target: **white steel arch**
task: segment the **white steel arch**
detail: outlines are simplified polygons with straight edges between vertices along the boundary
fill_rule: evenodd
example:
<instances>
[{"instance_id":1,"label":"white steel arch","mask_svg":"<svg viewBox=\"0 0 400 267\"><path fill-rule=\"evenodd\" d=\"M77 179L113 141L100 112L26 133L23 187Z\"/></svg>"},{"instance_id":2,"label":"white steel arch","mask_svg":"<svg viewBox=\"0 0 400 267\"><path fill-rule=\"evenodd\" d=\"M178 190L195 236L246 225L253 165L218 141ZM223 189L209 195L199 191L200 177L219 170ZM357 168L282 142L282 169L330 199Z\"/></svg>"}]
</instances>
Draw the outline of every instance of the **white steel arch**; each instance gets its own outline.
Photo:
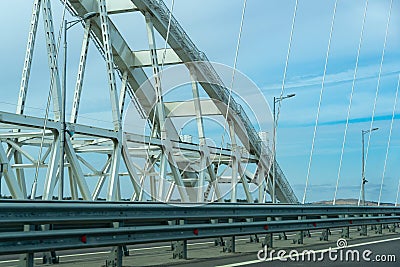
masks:
<instances>
[{"instance_id":1,"label":"white steel arch","mask_svg":"<svg viewBox=\"0 0 400 267\"><path fill-rule=\"evenodd\" d=\"M158 0L123 0L117 1L95 0L68 0L67 6L70 13L82 19L84 33L75 89L73 95L71 116L66 123L65 155L69 189L65 194L73 199L98 200L102 191L106 191L106 200L122 200L122 190L131 190L130 201L146 201L146 194L154 201L168 201L197 202L224 201L223 184L230 183L230 202L237 202L237 188L242 187L247 202L264 202L271 191L270 150L263 143L242 106L232 98L227 113L228 90L208 59L193 43L162 1ZM45 182L39 186L44 188L42 198L51 199L57 195L56 188L59 181L60 137L63 133L60 118L61 92L50 0L35 0L34 5L16 114L0 111L0 121L2 128L15 130L11 132L5 131L0 132L0 141L8 147L0 146L0 160L6 167L4 173L8 188L13 198L20 199L29 197L24 173L26 169L37 166L47 170ZM112 113L113 129L108 129L80 124L78 119L85 74L88 50L90 40L94 42L105 61L109 95ZM39 19L39 13L43 13L50 71L52 79L52 101L55 119L48 119L43 131L44 118L24 115L24 110ZM164 65L180 64L186 67L191 76L192 100L188 102L164 102L159 66L165 52ZM145 19L149 45L146 51L133 51L109 16L140 11ZM152 131L148 136L122 131L122 117L126 95L133 97L141 115L147 117ZM203 118L206 114L217 115L226 114L231 144L229 148L214 147L208 143ZM194 117L200 142L184 142L173 121L175 117ZM280 202L297 203L297 199L283 173L277 164L276 197ZM157 49L154 35L157 31L165 40L169 21L170 29L167 50ZM103 155L105 159L101 168L94 167L84 156L89 153ZM44 146L44 153L38 161L28 147L35 147ZM131 189L122 188L121 179L125 176L129 177ZM92 188L88 183L89 176L97 178L96 185ZM153 79L149 80L145 68L152 68ZM208 95L208 99L200 98L199 87ZM121 77L121 88L117 88L116 73ZM251 183L257 187L257 194L252 194ZM93 18L83 19L92 12L98 13Z\"/></svg>"}]
</instances>

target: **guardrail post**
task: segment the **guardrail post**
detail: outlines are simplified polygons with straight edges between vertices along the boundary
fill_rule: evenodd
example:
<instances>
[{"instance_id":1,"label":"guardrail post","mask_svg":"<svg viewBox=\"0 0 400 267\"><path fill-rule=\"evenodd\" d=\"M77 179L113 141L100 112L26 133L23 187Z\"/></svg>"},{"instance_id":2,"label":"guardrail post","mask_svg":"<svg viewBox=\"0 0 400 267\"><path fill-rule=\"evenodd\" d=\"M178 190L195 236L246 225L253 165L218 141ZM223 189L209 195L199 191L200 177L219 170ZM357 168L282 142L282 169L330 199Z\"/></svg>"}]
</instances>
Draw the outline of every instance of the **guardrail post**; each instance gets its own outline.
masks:
<instances>
[{"instance_id":1,"label":"guardrail post","mask_svg":"<svg viewBox=\"0 0 400 267\"><path fill-rule=\"evenodd\" d=\"M350 227L348 226L346 226L342 228L341 237L342 238L350 238ZM346 215L339 215L339 218L347 218L350 216Z\"/></svg>"},{"instance_id":2,"label":"guardrail post","mask_svg":"<svg viewBox=\"0 0 400 267\"><path fill-rule=\"evenodd\" d=\"M360 235L363 236L367 236L367 225L361 225L361 230ZM363 214L363 217L367 217L367 215L365 214Z\"/></svg>"},{"instance_id":3,"label":"guardrail post","mask_svg":"<svg viewBox=\"0 0 400 267\"><path fill-rule=\"evenodd\" d=\"M23 255L19 258L19 261L18 266L21 267L34 267L34 253L27 253ZM24 231L33 231L35 230L35 226L33 225L24 225Z\"/></svg>"},{"instance_id":4,"label":"guardrail post","mask_svg":"<svg viewBox=\"0 0 400 267\"><path fill-rule=\"evenodd\" d=\"M329 229L330 228L325 228L327 229L322 229L320 240L321 241L328 241ZM328 217L327 215L323 215L322 217L321 215L321 219L327 219Z\"/></svg>"},{"instance_id":5,"label":"guardrail post","mask_svg":"<svg viewBox=\"0 0 400 267\"><path fill-rule=\"evenodd\" d=\"M122 267L123 248L123 246L114 246L116 247L112 247L111 251L106 261L106 267ZM120 227L120 223L118 222L114 222L113 225L114 228L118 228Z\"/></svg>"},{"instance_id":6,"label":"guardrail post","mask_svg":"<svg viewBox=\"0 0 400 267\"><path fill-rule=\"evenodd\" d=\"M376 226L376 234L382 234L383 230L382 232L382 228L383 228L381 223L377 225ZM383 214L379 214L379 216L383 216Z\"/></svg>"},{"instance_id":7,"label":"guardrail post","mask_svg":"<svg viewBox=\"0 0 400 267\"><path fill-rule=\"evenodd\" d=\"M304 242L304 231L300 230L302 231L298 231L296 235L294 240L293 241L294 244L303 244ZM303 220L303 216L298 216L298 220Z\"/></svg>"},{"instance_id":8,"label":"guardrail post","mask_svg":"<svg viewBox=\"0 0 400 267\"><path fill-rule=\"evenodd\" d=\"M255 235L250 235L250 240L249 238L250 243L259 243L259 239L257 234L253 234ZM247 218L246 221L248 222L252 222L255 220L252 218Z\"/></svg>"},{"instance_id":9,"label":"guardrail post","mask_svg":"<svg viewBox=\"0 0 400 267\"><path fill-rule=\"evenodd\" d=\"M388 226L389 232L394 232L392 233L396 232L396 223L394 223L389 225ZM396 216L396 214L392 213L391 216Z\"/></svg>"},{"instance_id":10,"label":"guardrail post","mask_svg":"<svg viewBox=\"0 0 400 267\"><path fill-rule=\"evenodd\" d=\"M123 252L122 250L122 246L116 246L112 248L109 256L107 260L106 261L106 267L122 267L122 256Z\"/></svg>"},{"instance_id":11,"label":"guardrail post","mask_svg":"<svg viewBox=\"0 0 400 267\"><path fill-rule=\"evenodd\" d=\"M214 246L224 246L224 242L223 237L218 237L220 238L215 238L214 241ZM211 219L210 222L211 220L211 224L216 224L218 223L218 219Z\"/></svg>"},{"instance_id":12,"label":"guardrail post","mask_svg":"<svg viewBox=\"0 0 400 267\"><path fill-rule=\"evenodd\" d=\"M173 258L176 259L187 259L187 240L182 240L184 241L174 241L173 250Z\"/></svg>"},{"instance_id":13,"label":"guardrail post","mask_svg":"<svg viewBox=\"0 0 400 267\"><path fill-rule=\"evenodd\" d=\"M281 240L287 240L287 236L285 232L282 232L278 234L278 239ZM277 221L281 221L282 219L282 217L275 217L276 222Z\"/></svg>"},{"instance_id":14,"label":"guardrail post","mask_svg":"<svg viewBox=\"0 0 400 267\"><path fill-rule=\"evenodd\" d=\"M272 248L273 246L273 233L269 233L267 234L266 234L263 242L262 243L262 244L263 249L266 245L268 248ZM271 221L272 219L271 217L267 217L267 221Z\"/></svg>"},{"instance_id":15,"label":"guardrail post","mask_svg":"<svg viewBox=\"0 0 400 267\"><path fill-rule=\"evenodd\" d=\"M376 230L376 234L382 234L383 230L382 232L382 224L378 224Z\"/></svg>"},{"instance_id":16,"label":"guardrail post","mask_svg":"<svg viewBox=\"0 0 400 267\"><path fill-rule=\"evenodd\" d=\"M371 224L373 225L370 225L370 230L377 230L377 226L375 224ZM375 215L373 214L368 214L367 217L372 217Z\"/></svg>"},{"instance_id":17,"label":"guardrail post","mask_svg":"<svg viewBox=\"0 0 400 267\"><path fill-rule=\"evenodd\" d=\"M187 240L181 240L179 241L174 241L173 244L173 258L176 259L176 258L181 259L187 259ZM182 225L184 224L184 220L178 220L179 224Z\"/></svg>"},{"instance_id":18,"label":"guardrail post","mask_svg":"<svg viewBox=\"0 0 400 267\"><path fill-rule=\"evenodd\" d=\"M235 251L235 236L230 236L232 237L228 237L225 242L223 249L223 252L232 253L236 252Z\"/></svg>"},{"instance_id":19,"label":"guardrail post","mask_svg":"<svg viewBox=\"0 0 400 267\"><path fill-rule=\"evenodd\" d=\"M264 241L263 243L262 241L262 247L268 246L266 247L271 248L273 248L273 234L271 233L267 234L266 235Z\"/></svg>"},{"instance_id":20,"label":"guardrail post","mask_svg":"<svg viewBox=\"0 0 400 267\"><path fill-rule=\"evenodd\" d=\"M52 250L48 252L44 252L43 255L42 260L43 264L58 264L59 262L59 257L57 257L56 252L55 250ZM51 224L47 224L45 225L41 225L41 230L44 231L48 231L52 230L52 226Z\"/></svg>"},{"instance_id":21,"label":"guardrail post","mask_svg":"<svg viewBox=\"0 0 400 267\"><path fill-rule=\"evenodd\" d=\"M18 265L20 267L34 267L34 253L27 253L20 257Z\"/></svg>"},{"instance_id":22,"label":"guardrail post","mask_svg":"<svg viewBox=\"0 0 400 267\"><path fill-rule=\"evenodd\" d=\"M235 251L235 236L232 236L228 237L224 243L225 243L223 247L223 252L232 253L236 252ZM229 223L233 223L233 219L229 219Z\"/></svg>"}]
</instances>

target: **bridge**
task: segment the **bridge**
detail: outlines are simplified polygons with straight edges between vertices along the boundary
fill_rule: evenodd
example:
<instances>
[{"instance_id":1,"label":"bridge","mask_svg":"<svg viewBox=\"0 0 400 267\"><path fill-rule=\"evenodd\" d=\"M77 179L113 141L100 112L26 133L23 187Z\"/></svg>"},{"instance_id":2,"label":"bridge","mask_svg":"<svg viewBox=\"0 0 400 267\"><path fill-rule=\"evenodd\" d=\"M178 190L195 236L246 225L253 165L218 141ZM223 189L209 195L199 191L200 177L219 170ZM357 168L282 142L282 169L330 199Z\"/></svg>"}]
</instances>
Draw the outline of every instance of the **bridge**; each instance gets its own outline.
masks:
<instances>
[{"instance_id":1,"label":"bridge","mask_svg":"<svg viewBox=\"0 0 400 267\"><path fill-rule=\"evenodd\" d=\"M0 201L1 217L0 254L25 254L20 263L33 267L34 253L43 252L49 263L55 263L55 251L71 249L114 246L107 264L121 267L124 248L128 245L170 241L174 242L174 257L187 258L187 240L228 237L221 242L225 251L235 252L235 235L266 235L263 244L273 247L274 234L285 237L285 232L296 232L296 242L302 245L305 234L316 229L322 229L322 240L327 240L331 228L341 229L343 237L349 237L350 228L356 226L363 236L367 235L367 226L372 225L380 234L385 227L394 233L400 220L398 207L381 206L382 181L378 207L364 207L365 169L363 164L361 193L357 206L336 206L337 195L347 131L368 2L366 4L345 130L333 205L325 206L307 205L307 193L337 5L335 1L321 89L303 199L298 199L291 185L297 177L287 177L277 161L276 152L276 132L282 99L295 96L284 91L298 2L295 6L281 92L274 100L274 113L259 121L266 114L254 114L244 93L257 87L236 68L246 5L244 1L234 66L230 68L211 62L190 38L173 14L174 0L170 9L162 0L68 0L64 1L34 0L20 85L15 112L0 110L0 153L1 173L6 185L0 193L13 199ZM94 92L84 79L92 66L88 62L88 53L96 53L105 67L104 72L96 74L106 82L102 85L96 84L96 94L108 95L107 112L111 119L109 125L94 124L84 119L85 98L95 97L85 92ZM67 72L70 55L68 45L71 41L67 32L80 25L83 31L76 77L73 88ZM41 41L45 42L49 84L33 85L29 82L35 74L35 50ZM146 50L135 50L135 36L130 25L121 25L118 19L122 17L139 17L145 21ZM29 111L29 96L43 93L46 105L41 116ZM374 124L376 97L370 128L362 132L362 137L368 133L367 157L372 132L378 129ZM378 80L377 96L388 32L387 26ZM261 92L256 104L270 109ZM388 144L389 148L396 106L395 100ZM272 139L271 145L265 137L269 133ZM391 0L388 22L389 26L392 6ZM40 24L44 25L44 31L38 29ZM59 18L62 22L57 31Z\"/></svg>"}]
</instances>

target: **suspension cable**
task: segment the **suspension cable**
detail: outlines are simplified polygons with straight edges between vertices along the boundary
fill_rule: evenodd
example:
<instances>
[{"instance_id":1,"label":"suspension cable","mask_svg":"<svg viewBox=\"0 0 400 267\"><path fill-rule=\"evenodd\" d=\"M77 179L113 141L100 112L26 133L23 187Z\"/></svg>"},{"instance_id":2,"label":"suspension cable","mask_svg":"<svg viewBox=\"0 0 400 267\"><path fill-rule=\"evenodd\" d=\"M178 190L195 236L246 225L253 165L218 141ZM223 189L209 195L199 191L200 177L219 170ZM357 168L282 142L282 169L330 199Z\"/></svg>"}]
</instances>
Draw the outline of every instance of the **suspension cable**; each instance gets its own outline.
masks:
<instances>
[{"instance_id":1,"label":"suspension cable","mask_svg":"<svg viewBox=\"0 0 400 267\"><path fill-rule=\"evenodd\" d=\"M281 91L279 99L279 103L278 105L276 123L275 128L277 128L277 122L279 118L281 106L281 104L285 88L285 85L287 74L288 65L291 52L293 37L295 25L297 14L298 4L298 0L296 0L293 14L291 28L290 34L288 48L285 63L282 82L281 89Z\"/></svg>"},{"instance_id":2,"label":"suspension cable","mask_svg":"<svg viewBox=\"0 0 400 267\"><path fill-rule=\"evenodd\" d=\"M290 34L288 46L285 63L283 75L282 82L281 90L278 103L278 107L277 111L276 118L273 118L273 128L274 134L273 139L274 137L273 146L273 155L271 158L270 166L274 166L273 171L276 172L275 168L277 167L277 164L275 164L276 160L276 148L277 142L276 138L277 134L278 122L280 114L281 104L285 88L285 85L287 74L288 65L291 52L291 50L295 25L297 14L298 4L298 0L296 0L293 13ZM275 99L273 104L274 106L275 104ZM275 191L275 187L273 190ZM275 196L273 197L276 197L276 193ZM276 179L276 177L273 178Z\"/></svg>"},{"instance_id":3,"label":"suspension cable","mask_svg":"<svg viewBox=\"0 0 400 267\"><path fill-rule=\"evenodd\" d=\"M353 95L354 95L355 83L357 77L359 61L360 53L362 45L364 32L366 17L368 6L368 0L366 0L365 5L363 16L362 25L359 41L356 59L354 71L350 96L349 103L347 111L347 114L345 128L344 132L342 145L340 158L338 171L337 180L337 185L335 191L335 197L333 201L336 202L336 198L338 189L338 186L340 178L344 152L345 147L348 128L349 122L350 113L352 105Z\"/></svg>"},{"instance_id":4,"label":"suspension cable","mask_svg":"<svg viewBox=\"0 0 400 267\"><path fill-rule=\"evenodd\" d=\"M397 191L395 205L396 207L398 205L398 201L400 189L400 177L399 179Z\"/></svg>"},{"instance_id":5,"label":"suspension cable","mask_svg":"<svg viewBox=\"0 0 400 267\"><path fill-rule=\"evenodd\" d=\"M326 53L324 69L319 99L316 118L315 123L312 142L309 161L307 173L306 181L302 203L304 204L306 200L306 196L307 192L308 184L313 156L315 142L317 130L319 119L320 111L322 100L324 89L328 63L330 52L331 43L333 32L334 26L337 7L338 0L336 0L334 4L333 14L332 17L329 38L328 45Z\"/></svg>"},{"instance_id":6,"label":"suspension cable","mask_svg":"<svg viewBox=\"0 0 400 267\"><path fill-rule=\"evenodd\" d=\"M380 189L378 201L378 206L380 206L382 193L384 180L384 175L385 177L387 163L389 150L391 144L391 140L393 125L394 124L395 112L397 104L398 95L400 79L400 75L399 77L396 90L394 103L392 112L392 116L391 121L389 135L387 145L385 158L383 171L382 176Z\"/></svg>"},{"instance_id":7,"label":"suspension cable","mask_svg":"<svg viewBox=\"0 0 400 267\"><path fill-rule=\"evenodd\" d=\"M44 139L48 120L50 104L52 96L52 92L54 84L54 80L55 70L52 70L51 75L50 88L47 99L45 115L43 129L43 133L42 133L37 162L35 170L35 174L31 189L31 194L30 198L35 200L36 194L37 184L39 171L39 167L41 162L41 155L42 155ZM56 49L55 54L56 52L56 58L58 59L59 50L61 41L62 31L63 29L66 12L66 5L67 1L65 0L64 1L64 5L62 15L62 20L61 20Z\"/></svg>"},{"instance_id":8,"label":"suspension cable","mask_svg":"<svg viewBox=\"0 0 400 267\"><path fill-rule=\"evenodd\" d=\"M224 139L226 131L228 115L229 115L229 110L231 101L234 82L236 72L237 64L238 57L241 40L241 36L243 27L246 8L247 0L243 0L243 6L242 10L241 19L238 37L235 54L232 75L229 90L228 100L226 112L224 118L224 125L222 134L221 139L221 143L219 155L219 159L217 165L218 166L219 166L221 162L222 152L222 148L225 141Z\"/></svg>"},{"instance_id":9,"label":"suspension cable","mask_svg":"<svg viewBox=\"0 0 400 267\"><path fill-rule=\"evenodd\" d=\"M168 23L167 28L167 32L165 40L164 47L163 55L161 65L161 71L158 72L159 77L158 78L160 86L161 89L161 83L162 73L166 56L167 47L170 33L171 22L172 18L172 14L174 9L175 2L176 1L172 0L169 15ZM153 116L151 121L151 125L150 123L149 126L151 128L153 127L153 129L150 129L152 131L155 131L154 127L155 123L156 116L156 112L154 109ZM146 151L147 157L149 157L149 153L151 142L151 138L149 138L148 147L148 149ZM161 101L161 96L162 95L158 94L157 99L157 101Z\"/></svg>"},{"instance_id":10,"label":"suspension cable","mask_svg":"<svg viewBox=\"0 0 400 267\"><path fill-rule=\"evenodd\" d=\"M376 108L377 101L380 88L381 77L386 48L388 33L388 31L390 23L393 0L391 0L390 5L388 17L386 27L386 29L384 41L381 58L379 71L377 84L376 89L372 114L369 132L368 135L368 140L366 149L365 160L364 168L363 170L365 174L365 166L368 160L369 148L370 146L371 134L373 126ZM361 195L361 189L362 185L361 183L360 190L359 201L360 203ZM383 184L383 180L382 178L382 182Z\"/></svg>"},{"instance_id":11,"label":"suspension cable","mask_svg":"<svg viewBox=\"0 0 400 267\"><path fill-rule=\"evenodd\" d=\"M160 88L161 90L162 71L163 73L164 64L166 56L167 48L170 32L171 25L172 15L174 8L175 2L176 1L172 0L169 15L168 21L167 30L164 46L163 54L161 62L161 67L157 74L158 76L158 80ZM153 127L155 126L156 114L157 113L156 109L160 108L156 105L154 106L153 115L151 121L151 123L149 123L150 132L150 136L149 140L147 144L146 154L147 160L151 157L150 154L150 150L153 133L157 130ZM157 102L161 102L162 100L162 91L158 92L156 91L157 97L156 95ZM162 126L160 124L160 131ZM161 179L165 179L162 176ZM145 167L145 172L147 171ZM157 196L153 196L151 197L155 197Z\"/></svg>"}]
</instances>

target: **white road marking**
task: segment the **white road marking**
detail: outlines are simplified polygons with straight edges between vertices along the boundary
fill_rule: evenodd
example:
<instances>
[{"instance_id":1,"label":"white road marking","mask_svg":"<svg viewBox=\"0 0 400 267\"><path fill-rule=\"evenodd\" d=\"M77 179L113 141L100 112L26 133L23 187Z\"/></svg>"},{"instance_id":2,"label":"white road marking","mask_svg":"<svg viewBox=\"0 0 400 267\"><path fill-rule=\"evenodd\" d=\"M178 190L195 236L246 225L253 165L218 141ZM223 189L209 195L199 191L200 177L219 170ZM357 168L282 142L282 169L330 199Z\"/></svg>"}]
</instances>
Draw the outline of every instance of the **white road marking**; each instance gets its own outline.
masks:
<instances>
[{"instance_id":1,"label":"white road marking","mask_svg":"<svg viewBox=\"0 0 400 267\"><path fill-rule=\"evenodd\" d=\"M381 243L393 241L400 240L400 237L396 237L398 238L393 238L381 240L367 242L350 245L349 245L344 248L348 249L346 248L358 247L372 244L376 244ZM230 267L243 266L258 263L265 262L260 260L256 259L258 260L253 260L249 261L236 263L216 266L217 267ZM330 248L318 250L314 251L317 253L324 252L326 252L332 249L344 249L341 247L333 247L335 248ZM283 257L274 257L271 259L265 260L268 261L272 261L284 258L286 258L290 257L290 255L286 255ZM308 252L302 252L304 253L299 253L297 254L301 256Z\"/></svg>"}]
</instances>

